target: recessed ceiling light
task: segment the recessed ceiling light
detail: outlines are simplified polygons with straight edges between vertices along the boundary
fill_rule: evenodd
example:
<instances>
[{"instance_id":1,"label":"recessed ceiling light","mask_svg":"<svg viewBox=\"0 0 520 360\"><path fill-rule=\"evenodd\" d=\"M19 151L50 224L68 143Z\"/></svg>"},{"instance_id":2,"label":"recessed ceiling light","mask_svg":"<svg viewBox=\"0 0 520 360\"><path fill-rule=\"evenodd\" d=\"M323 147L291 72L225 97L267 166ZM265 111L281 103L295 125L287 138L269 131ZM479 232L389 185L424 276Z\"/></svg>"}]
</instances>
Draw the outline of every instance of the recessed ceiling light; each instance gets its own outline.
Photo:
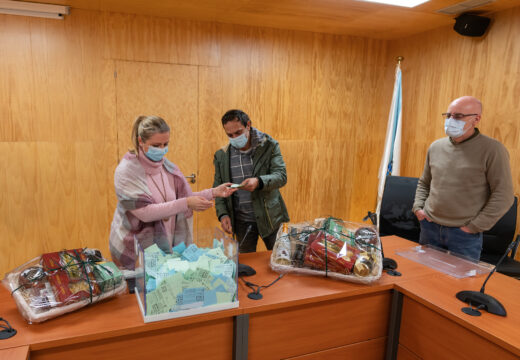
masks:
<instances>
[{"instance_id":1,"label":"recessed ceiling light","mask_svg":"<svg viewBox=\"0 0 520 360\"><path fill-rule=\"evenodd\" d=\"M417 6L426 2L430 0L360 0L363 1L368 2L372 2L390 5L405 7L411 8Z\"/></svg>"}]
</instances>

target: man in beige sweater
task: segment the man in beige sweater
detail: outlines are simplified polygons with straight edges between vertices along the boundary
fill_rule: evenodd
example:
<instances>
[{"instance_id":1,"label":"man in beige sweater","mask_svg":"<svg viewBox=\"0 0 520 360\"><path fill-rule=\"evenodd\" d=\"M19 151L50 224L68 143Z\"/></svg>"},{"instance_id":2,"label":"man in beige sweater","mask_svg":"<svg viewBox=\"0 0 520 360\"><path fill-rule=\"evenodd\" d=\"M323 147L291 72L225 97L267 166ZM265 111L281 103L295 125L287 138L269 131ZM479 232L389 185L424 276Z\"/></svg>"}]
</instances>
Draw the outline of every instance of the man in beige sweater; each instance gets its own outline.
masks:
<instances>
[{"instance_id":1,"label":"man in beige sweater","mask_svg":"<svg viewBox=\"0 0 520 360\"><path fill-rule=\"evenodd\" d=\"M477 127L481 119L482 106L479 100L470 96L465 96L455 100L450 104L446 113L442 114L445 119L445 131L448 137L434 141L428 151L423 172L417 187L413 211L420 222L421 228L420 243L439 247L475 260L479 260L482 247L482 232L491 228L510 208L514 200L512 180L508 153L505 147L498 141L480 133Z\"/></svg>"}]
</instances>

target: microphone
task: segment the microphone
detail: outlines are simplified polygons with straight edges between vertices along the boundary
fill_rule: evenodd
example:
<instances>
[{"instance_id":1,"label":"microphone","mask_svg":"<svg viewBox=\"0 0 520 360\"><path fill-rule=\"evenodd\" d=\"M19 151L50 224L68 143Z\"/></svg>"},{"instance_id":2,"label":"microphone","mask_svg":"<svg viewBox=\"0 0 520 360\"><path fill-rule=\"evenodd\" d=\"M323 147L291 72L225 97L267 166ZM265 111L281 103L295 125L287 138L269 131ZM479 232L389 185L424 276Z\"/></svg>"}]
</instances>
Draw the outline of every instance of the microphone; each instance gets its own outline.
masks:
<instances>
[{"instance_id":1,"label":"microphone","mask_svg":"<svg viewBox=\"0 0 520 360\"><path fill-rule=\"evenodd\" d=\"M486 284L490 278L495 272L507 255L513 248L520 237L517 237L517 239L512 241L505 252L492 270L488 275L479 291L461 291L456 294L457 299L470 305L469 307L463 307L461 310L465 313L472 316L481 316L480 308L490 313L505 317L507 314L505 308L498 300L491 296L484 293ZM472 308L472 306L476 306L476 308Z\"/></svg>"},{"instance_id":2,"label":"microphone","mask_svg":"<svg viewBox=\"0 0 520 360\"><path fill-rule=\"evenodd\" d=\"M398 266L397 262L394 259L385 257L383 247L383 242L382 240L380 241L381 245L381 252L383 260L383 269L388 275L393 276L401 276L402 274L398 271L396 270ZM377 225L378 219L378 215L377 213L373 213L369 210L368 213L363 219L363 221L370 219L373 225Z\"/></svg>"},{"instance_id":3,"label":"microphone","mask_svg":"<svg viewBox=\"0 0 520 360\"><path fill-rule=\"evenodd\" d=\"M247 265L239 263L238 261L238 276L251 276L256 274L256 271L251 267ZM251 230L252 226L250 223L242 239L238 244L238 249L240 252L240 247L244 240L247 236ZM236 237L236 235L234 232L234 237Z\"/></svg>"},{"instance_id":4,"label":"microphone","mask_svg":"<svg viewBox=\"0 0 520 360\"><path fill-rule=\"evenodd\" d=\"M394 259L385 257L383 247L383 242L382 240L380 241L381 245L381 251L383 259L383 270L386 270L387 274L393 276L401 276L402 274L398 271L396 270L398 266L396 261Z\"/></svg>"}]
</instances>

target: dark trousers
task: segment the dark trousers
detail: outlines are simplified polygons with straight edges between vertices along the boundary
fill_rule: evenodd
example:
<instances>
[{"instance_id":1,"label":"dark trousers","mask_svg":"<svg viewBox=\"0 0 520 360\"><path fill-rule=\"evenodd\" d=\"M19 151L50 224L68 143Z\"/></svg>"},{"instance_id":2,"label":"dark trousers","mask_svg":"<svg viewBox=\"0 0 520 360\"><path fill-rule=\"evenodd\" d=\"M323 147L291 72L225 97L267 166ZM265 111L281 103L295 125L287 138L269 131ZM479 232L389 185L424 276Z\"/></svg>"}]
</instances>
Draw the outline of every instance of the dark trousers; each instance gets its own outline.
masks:
<instances>
[{"instance_id":1,"label":"dark trousers","mask_svg":"<svg viewBox=\"0 0 520 360\"><path fill-rule=\"evenodd\" d=\"M256 251L259 234L257 226L255 222L243 222L236 220L234 230L235 230L236 238L239 244L239 253L248 253ZM272 250L276 239L276 231L266 237L263 237L262 240L264 241L265 245L268 250Z\"/></svg>"}]
</instances>

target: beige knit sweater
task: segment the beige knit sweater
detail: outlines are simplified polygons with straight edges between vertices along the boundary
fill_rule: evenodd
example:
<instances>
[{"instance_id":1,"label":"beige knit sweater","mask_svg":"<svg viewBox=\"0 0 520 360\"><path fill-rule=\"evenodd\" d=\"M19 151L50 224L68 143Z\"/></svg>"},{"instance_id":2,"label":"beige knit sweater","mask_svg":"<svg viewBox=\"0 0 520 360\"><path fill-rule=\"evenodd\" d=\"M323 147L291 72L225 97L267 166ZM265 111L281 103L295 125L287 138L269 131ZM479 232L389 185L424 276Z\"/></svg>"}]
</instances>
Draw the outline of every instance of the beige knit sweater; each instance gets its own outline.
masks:
<instances>
[{"instance_id":1,"label":"beige knit sweater","mask_svg":"<svg viewBox=\"0 0 520 360\"><path fill-rule=\"evenodd\" d=\"M457 227L466 226L474 232L489 230L509 209L513 203L514 197L511 172L509 162L509 155L506 148L496 140L481 134L475 128L476 134L460 144L447 137L437 140L430 147L428 151L423 172L417 187L413 208L413 212L422 209L435 223L446 226Z\"/></svg>"}]
</instances>

